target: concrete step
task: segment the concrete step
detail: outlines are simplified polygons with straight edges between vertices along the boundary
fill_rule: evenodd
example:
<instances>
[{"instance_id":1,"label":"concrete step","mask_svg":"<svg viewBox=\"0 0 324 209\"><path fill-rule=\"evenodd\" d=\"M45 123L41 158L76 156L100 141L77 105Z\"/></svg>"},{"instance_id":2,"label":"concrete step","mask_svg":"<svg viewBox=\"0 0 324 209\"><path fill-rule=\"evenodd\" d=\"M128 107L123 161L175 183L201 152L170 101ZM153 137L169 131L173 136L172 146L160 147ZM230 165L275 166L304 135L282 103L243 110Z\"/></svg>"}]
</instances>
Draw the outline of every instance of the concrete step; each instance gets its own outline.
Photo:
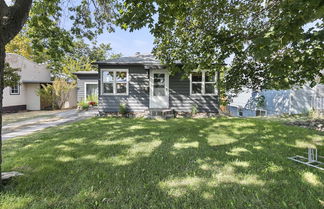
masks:
<instances>
[{"instance_id":1,"label":"concrete step","mask_svg":"<svg viewBox=\"0 0 324 209\"><path fill-rule=\"evenodd\" d=\"M149 117L152 118L156 117L157 118L165 118L163 119L174 118L175 116L175 111L172 109L150 109L149 112Z\"/></svg>"}]
</instances>

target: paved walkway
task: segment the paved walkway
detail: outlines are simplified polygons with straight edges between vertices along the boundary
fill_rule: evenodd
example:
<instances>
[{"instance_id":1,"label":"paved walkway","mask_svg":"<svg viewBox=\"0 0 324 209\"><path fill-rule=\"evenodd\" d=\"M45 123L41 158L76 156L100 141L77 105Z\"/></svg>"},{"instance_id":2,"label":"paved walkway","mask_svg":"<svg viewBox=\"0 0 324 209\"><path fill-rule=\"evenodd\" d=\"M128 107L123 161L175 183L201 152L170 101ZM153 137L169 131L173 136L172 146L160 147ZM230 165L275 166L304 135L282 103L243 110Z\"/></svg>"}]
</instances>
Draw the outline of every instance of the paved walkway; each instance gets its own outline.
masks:
<instances>
[{"instance_id":1,"label":"paved walkway","mask_svg":"<svg viewBox=\"0 0 324 209\"><path fill-rule=\"evenodd\" d=\"M78 110L70 110L53 114L53 116L49 118L36 118L15 123L8 124L2 127L3 129L2 140L5 140L16 137L23 136L42 130L49 127L52 127L66 123L69 123L85 119L96 116L99 110L95 109L91 109L93 110L79 112Z\"/></svg>"}]
</instances>

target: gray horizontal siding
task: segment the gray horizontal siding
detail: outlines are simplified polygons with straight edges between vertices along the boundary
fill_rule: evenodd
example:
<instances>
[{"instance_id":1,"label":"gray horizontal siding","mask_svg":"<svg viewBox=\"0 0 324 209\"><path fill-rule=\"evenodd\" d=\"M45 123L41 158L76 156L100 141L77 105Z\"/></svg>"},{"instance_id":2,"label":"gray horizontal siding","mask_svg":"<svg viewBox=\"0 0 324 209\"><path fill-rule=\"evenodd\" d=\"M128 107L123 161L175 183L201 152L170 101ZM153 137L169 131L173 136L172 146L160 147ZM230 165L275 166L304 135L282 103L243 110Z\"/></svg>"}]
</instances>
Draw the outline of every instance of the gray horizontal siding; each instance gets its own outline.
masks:
<instances>
[{"instance_id":1,"label":"gray horizontal siding","mask_svg":"<svg viewBox=\"0 0 324 209\"><path fill-rule=\"evenodd\" d=\"M174 109L178 111L190 112L193 106L193 105L197 105L199 113L200 112L218 112L217 108L217 104L218 98L216 95L190 95L190 80L187 78L182 79L179 75L177 76L170 77L169 82L170 95L169 100L170 104L170 108Z\"/></svg>"},{"instance_id":2,"label":"gray horizontal siding","mask_svg":"<svg viewBox=\"0 0 324 209\"><path fill-rule=\"evenodd\" d=\"M119 112L119 104L126 104L129 111L134 112L139 112L143 111L148 110L149 104L149 79L148 70L145 70L143 66L134 66L130 67L124 66L129 69L129 95L101 95L99 105L99 112ZM122 66L118 68L123 68Z\"/></svg>"},{"instance_id":3,"label":"gray horizontal siding","mask_svg":"<svg viewBox=\"0 0 324 209\"><path fill-rule=\"evenodd\" d=\"M119 105L125 103L129 111L137 112L144 111L149 109L149 78L148 71L141 66L134 66L130 67L124 66L118 68L128 68L130 77L129 84L129 95L101 95L99 98L99 112L119 112ZM190 112L193 105L197 105L200 112L218 112L217 107L217 96L190 96L190 83L189 79L181 79L180 76L170 76L169 84L170 94L169 100L170 108L180 111Z\"/></svg>"},{"instance_id":4,"label":"gray horizontal siding","mask_svg":"<svg viewBox=\"0 0 324 209\"><path fill-rule=\"evenodd\" d=\"M78 77L77 82L77 101L79 102L85 99L85 83L88 82L98 82L98 78L94 77L95 76L91 76L85 77L87 76L81 76L83 77Z\"/></svg>"}]
</instances>

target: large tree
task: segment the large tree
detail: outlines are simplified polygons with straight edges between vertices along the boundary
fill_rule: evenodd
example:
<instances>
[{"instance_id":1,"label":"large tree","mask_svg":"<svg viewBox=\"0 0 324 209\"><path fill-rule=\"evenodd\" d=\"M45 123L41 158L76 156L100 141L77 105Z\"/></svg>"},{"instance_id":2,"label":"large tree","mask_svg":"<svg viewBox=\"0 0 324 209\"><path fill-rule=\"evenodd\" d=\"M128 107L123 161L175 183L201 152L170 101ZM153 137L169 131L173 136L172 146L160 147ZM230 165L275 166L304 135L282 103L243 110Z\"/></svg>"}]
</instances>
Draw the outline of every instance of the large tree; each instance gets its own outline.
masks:
<instances>
[{"instance_id":1,"label":"large tree","mask_svg":"<svg viewBox=\"0 0 324 209\"><path fill-rule=\"evenodd\" d=\"M324 67L324 18L324 0L296 0L292 1L284 0L206 0L176 0L172 1L164 0L126 0L120 7L119 23L123 28L133 30L148 26L156 39L155 43L154 54L173 69L189 72L196 68L203 69L213 69L223 74L221 83L226 90L240 90L243 86L255 89L286 88L307 83L315 85L316 81L324 82L323 74L319 73ZM180 61L184 66L180 69L176 68L175 64Z\"/></svg>"},{"instance_id":2,"label":"large tree","mask_svg":"<svg viewBox=\"0 0 324 209\"><path fill-rule=\"evenodd\" d=\"M2 154L1 150L2 144L2 136L1 138L2 132L1 130L2 126L2 101L3 97L4 79L5 55L5 48L6 44L16 36L22 28L24 24L28 17L28 14L33 0L16 0L12 6L8 6L4 0L0 0L0 175L2 170L1 163L2 165ZM0 190L2 187L2 182L0 177Z\"/></svg>"},{"instance_id":3,"label":"large tree","mask_svg":"<svg viewBox=\"0 0 324 209\"><path fill-rule=\"evenodd\" d=\"M1 132L2 122L2 104L4 83L5 47L22 29L27 19L29 29L27 32L32 41L33 46L40 55L50 56L53 63L59 60L73 45L73 38L86 38L91 40L108 28L109 32L113 29L111 23L113 19L113 5L114 0L82 0L78 1L60 0L14 0L10 1L0 0L0 174L1 172L2 154L1 150L2 146ZM67 18L70 19L71 27L66 27L63 23L67 22ZM0 190L2 187L2 182L0 177ZM62 12L67 8L69 12ZM41 58L43 56L37 56Z\"/></svg>"}]
</instances>

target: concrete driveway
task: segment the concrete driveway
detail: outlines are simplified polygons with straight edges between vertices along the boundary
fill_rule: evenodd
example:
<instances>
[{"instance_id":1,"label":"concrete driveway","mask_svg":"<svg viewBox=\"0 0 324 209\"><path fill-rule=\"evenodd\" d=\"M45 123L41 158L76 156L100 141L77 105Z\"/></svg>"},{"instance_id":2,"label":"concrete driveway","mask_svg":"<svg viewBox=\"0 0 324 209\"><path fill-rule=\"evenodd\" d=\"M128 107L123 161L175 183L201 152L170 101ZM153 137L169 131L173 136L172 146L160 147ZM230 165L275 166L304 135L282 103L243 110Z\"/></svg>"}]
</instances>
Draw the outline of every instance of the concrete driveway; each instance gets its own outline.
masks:
<instances>
[{"instance_id":1,"label":"concrete driveway","mask_svg":"<svg viewBox=\"0 0 324 209\"><path fill-rule=\"evenodd\" d=\"M34 133L49 127L53 127L59 125L73 122L85 119L96 116L98 114L98 110L96 109L92 109L87 111L69 110L55 114L49 118L36 118L19 122L8 124L2 127L2 140L6 140L11 138L23 136Z\"/></svg>"}]
</instances>

